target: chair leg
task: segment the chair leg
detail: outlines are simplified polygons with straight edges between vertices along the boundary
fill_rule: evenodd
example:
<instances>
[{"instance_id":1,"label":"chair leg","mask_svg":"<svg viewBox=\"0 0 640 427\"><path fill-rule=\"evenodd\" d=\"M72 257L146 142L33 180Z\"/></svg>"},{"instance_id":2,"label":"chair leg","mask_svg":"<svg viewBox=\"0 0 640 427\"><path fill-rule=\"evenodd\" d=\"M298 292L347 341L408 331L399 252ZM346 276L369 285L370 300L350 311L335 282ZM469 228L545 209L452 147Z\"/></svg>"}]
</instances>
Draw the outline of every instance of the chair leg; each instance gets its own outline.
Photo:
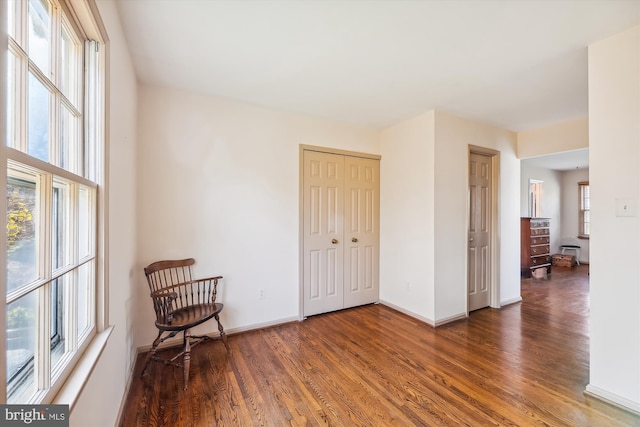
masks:
<instances>
[{"instance_id":1,"label":"chair leg","mask_svg":"<svg viewBox=\"0 0 640 427\"><path fill-rule=\"evenodd\" d=\"M191 349L190 342L190 330L186 329L184 332L184 363L183 361L184 369L184 390L187 390L188 386L189 379L190 359L190 353Z\"/></svg>"},{"instance_id":2,"label":"chair leg","mask_svg":"<svg viewBox=\"0 0 640 427\"><path fill-rule=\"evenodd\" d=\"M229 352L230 348L228 343L226 334L222 325L219 319L219 315L217 313L214 317L217 322L218 326L218 329L220 333L221 338L225 346L227 352Z\"/></svg>"},{"instance_id":3,"label":"chair leg","mask_svg":"<svg viewBox=\"0 0 640 427\"><path fill-rule=\"evenodd\" d=\"M150 362L155 355L158 346L161 341L161 339L162 331L159 331L157 338L153 341L152 347L148 353L142 370L141 375L142 377L145 373L147 368Z\"/></svg>"}]
</instances>

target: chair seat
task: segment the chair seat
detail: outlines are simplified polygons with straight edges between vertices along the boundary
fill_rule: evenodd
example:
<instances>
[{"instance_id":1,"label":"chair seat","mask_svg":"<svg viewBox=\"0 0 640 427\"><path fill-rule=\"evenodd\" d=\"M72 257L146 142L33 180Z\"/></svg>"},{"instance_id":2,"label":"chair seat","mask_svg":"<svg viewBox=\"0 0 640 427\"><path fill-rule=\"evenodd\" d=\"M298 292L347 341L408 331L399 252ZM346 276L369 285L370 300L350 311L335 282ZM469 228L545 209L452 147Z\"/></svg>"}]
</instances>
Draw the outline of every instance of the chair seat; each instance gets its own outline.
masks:
<instances>
[{"instance_id":1,"label":"chair seat","mask_svg":"<svg viewBox=\"0 0 640 427\"><path fill-rule=\"evenodd\" d=\"M223 310L223 303L210 303L208 304L202 304L192 305L184 308L178 309L173 312L173 317L171 323L164 323L156 322L156 326L161 330L168 331L177 331L196 326L210 319Z\"/></svg>"}]
</instances>

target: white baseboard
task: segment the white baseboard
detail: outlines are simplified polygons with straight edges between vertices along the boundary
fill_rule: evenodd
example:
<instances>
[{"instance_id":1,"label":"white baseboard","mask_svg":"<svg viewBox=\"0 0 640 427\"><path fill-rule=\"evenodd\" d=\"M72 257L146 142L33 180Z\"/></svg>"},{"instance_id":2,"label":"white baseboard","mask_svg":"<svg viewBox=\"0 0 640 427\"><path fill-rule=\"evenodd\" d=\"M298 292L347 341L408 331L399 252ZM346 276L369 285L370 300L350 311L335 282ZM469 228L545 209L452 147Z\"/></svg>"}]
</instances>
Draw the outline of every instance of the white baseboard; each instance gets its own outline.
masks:
<instances>
[{"instance_id":1,"label":"white baseboard","mask_svg":"<svg viewBox=\"0 0 640 427\"><path fill-rule=\"evenodd\" d=\"M430 326L435 327L436 325L434 320L428 318L415 313L383 300L380 300L379 303L411 317L421 321L429 325Z\"/></svg>"},{"instance_id":2,"label":"white baseboard","mask_svg":"<svg viewBox=\"0 0 640 427\"><path fill-rule=\"evenodd\" d=\"M434 328L457 320L463 319L468 317L466 313L463 313L446 318L435 321L435 320L428 318L393 304L387 301L380 300L379 303L423 322Z\"/></svg>"},{"instance_id":3,"label":"white baseboard","mask_svg":"<svg viewBox=\"0 0 640 427\"><path fill-rule=\"evenodd\" d=\"M621 408L635 414L640 415L640 403L632 401L600 388L589 384L586 387L584 394L597 399Z\"/></svg>"},{"instance_id":4,"label":"white baseboard","mask_svg":"<svg viewBox=\"0 0 640 427\"><path fill-rule=\"evenodd\" d=\"M468 315L465 311L465 313L462 313L448 317L443 319L437 320L435 325L436 327L441 326L445 324L464 319L468 317Z\"/></svg>"},{"instance_id":5,"label":"white baseboard","mask_svg":"<svg viewBox=\"0 0 640 427\"><path fill-rule=\"evenodd\" d=\"M522 297L518 297L514 298L506 300L500 302L500 307L502 307L513 304L517 303L522 302Z\"/></svg>"}]
</instances>

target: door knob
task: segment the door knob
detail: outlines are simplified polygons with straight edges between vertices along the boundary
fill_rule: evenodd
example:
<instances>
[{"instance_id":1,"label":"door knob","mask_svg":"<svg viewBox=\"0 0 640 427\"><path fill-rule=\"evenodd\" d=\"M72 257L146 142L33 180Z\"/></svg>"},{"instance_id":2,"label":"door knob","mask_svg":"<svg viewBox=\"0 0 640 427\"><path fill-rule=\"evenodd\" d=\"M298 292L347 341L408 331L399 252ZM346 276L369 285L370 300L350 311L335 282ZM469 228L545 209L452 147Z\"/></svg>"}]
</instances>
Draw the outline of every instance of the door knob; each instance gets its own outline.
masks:
<instances>
[{"instance_id":1,"label":"door knob","mask_svg":"<svg viewBox=\"0 0 640 427\"><path fill-rule=\"evenodd\" d=\"M337 244L338 242L338 240L336 239L332 239L331 243L333 244Z\"/></svg>"},{"instance_id":2,"label":"door knob","mask_svg":"<svg viewBox=\"0 0 640 427\"><path fill-rule=\"evenodd\" d=\"M358 240L356 237L353 237L351 241L355 243L359 241Z\"/></svg>"}]
</instances>

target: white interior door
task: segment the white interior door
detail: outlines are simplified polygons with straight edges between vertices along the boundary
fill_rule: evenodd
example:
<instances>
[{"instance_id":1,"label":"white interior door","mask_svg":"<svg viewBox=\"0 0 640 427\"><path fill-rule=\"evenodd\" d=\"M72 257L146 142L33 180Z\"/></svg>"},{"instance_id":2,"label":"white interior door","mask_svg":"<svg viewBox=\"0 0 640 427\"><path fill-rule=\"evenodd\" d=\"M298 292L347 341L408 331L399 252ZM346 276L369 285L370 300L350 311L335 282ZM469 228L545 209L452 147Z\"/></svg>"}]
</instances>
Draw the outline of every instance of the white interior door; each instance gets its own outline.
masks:
<instances>
[{"instance_id":1,"label":"white interior door","mask_svg":"<svg viewBox=\"0 0 640 427\"><path fill-rule=\"evenodd\" d=\"M345 288L345 307L349 307L366 304L378 301L379 295L379 234L378 230L379 218L379 160L346 156L345 161L345 232L344 236L345 248L344 276Z\"/></svg>"},{"instance_id":2,"label":"white interior door","mask_svg":"<svg viewBox=\"0 0 640 427\"><path fill-rule=\"evenodd\" d=\"M379 282L379 160L305 150L303 157L303 314L307 316L378 301Z\"/></svg>"},{"instance_id":3,"label":"white interior door","mask_svg":"<svg viewBox=\"0 0 640 427\"><path fill-rule=\"evenodd\" d=\"M344 156L312 151L304 151L303 193L304 239L303 250L304 254L303 269L304 315L306 316L340 309L344 307L343 268L344 251L343 236L344 188Z\"/></svg>"},{"instance_id":4,"label":"white interior door","mask_svg":"<svg viewBox=\"0 0 640 427\"><path fill-rule=\"evenodd\" d=\"M491 197L492 191L492 182L491 157L471 152L469 170L469 195L470 199L469 208L468 281L468 297L469 311L480 309L490 305L491 289L491 245L492 203Z\"/></svg>"}]
</instances>

